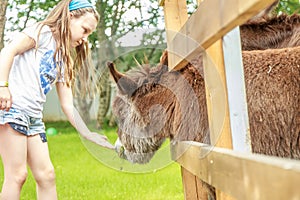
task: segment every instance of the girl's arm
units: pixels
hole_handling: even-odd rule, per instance
[[[82,137],[103,147],[109,148],[110,149],[114,149],[114,146],[108,142],[106,137],[97,133],[91,132],[90,131],[82,119],[80,115],[76,109],[73,104],[73,96],[72,91],[70,87],[67,87],[67,85],[61,82],[57,82],[56,85],[57,92],[62,109],[70,123],[75,127]]]
[[[0,81],[3,82],[7,82],[9,77],[10,70],[15,56],[21,54],[30,49],[35,47],[35,41],[24,33],[19,33],[12,42],[7,45],[1,50],[0,57]],[[12,102],[11,94],[10,93],[8,87],[0,87],[0,110],[2,109],[9,110],[11,106]]]

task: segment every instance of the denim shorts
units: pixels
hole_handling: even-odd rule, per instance
[[[47,140],[45,132],[45,127],[44,123],[41,118],[37,118],[31,117],[26,114],[22,111],[18,109],[12,108],[7,112],[7,111],[0,110],[0,125],[6,124],[7,123],[8,124],[16,131],[27,136],[31,136],[39,134],[43,142],[47,142]]]

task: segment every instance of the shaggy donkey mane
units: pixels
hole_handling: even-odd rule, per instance
[[[256,20],[247,23],[240,26],[240,31],[242,47],[242,50],[254,50],[275,49],[288,47],[299,46],[300,44],[300,15],[296,14],[289,16],[285,14],[277,16],[270,18],[260,18]]]

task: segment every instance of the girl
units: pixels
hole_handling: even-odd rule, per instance
[[[2,200],[16,200],[20,198],[20,192],[27,175],[27,163],[29,166],[37,184],[37,196],[38,200],[49,199],[57,199],[54,168],[50,159],[42,116],[43,105],[52,84],[55,83],[60,103],[63,111],[70,122],[83,137],[99,145],[109,148],[114,148],[111,144],[107,142],[106,137],[90,132],[73,105],[73,98],[71,86],[74,82],[74,76],[79,77],[81,86],[88,92],[88,87],[91,83],[89,77],[93,72],[90,66],[87,38],[96,28],[99,17],[91,4],[86,0],[62,0],[50,13],[44,21],[26,29],[1,51],[0,62],[0,152],[4,168],[4,181],[1,194]]]

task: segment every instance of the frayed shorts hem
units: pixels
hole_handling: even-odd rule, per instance
[[[8,111],[4,111],[0,110],[0,125],[8,124],[16,131],[27,136],[31,136],[43,133],[45,133],[45,127],[44,123],[41,118],[36,118],[28,116],[27,114],[17,109],[13,108],[12,108]]]

